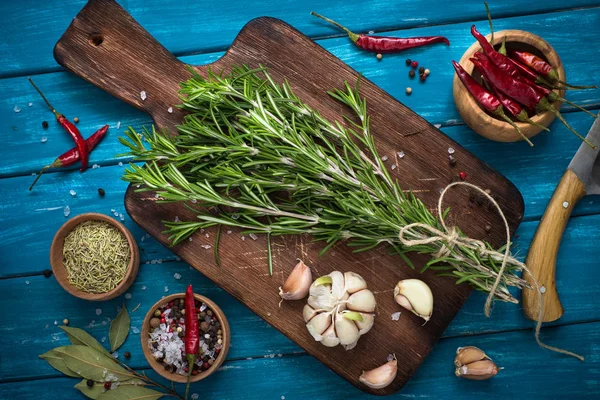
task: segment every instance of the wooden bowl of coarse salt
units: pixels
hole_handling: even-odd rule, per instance
[[[469,127],[482,136],[495,141],[504,142],[515,142],[524,139],[508,122],[490,115],[479,106],[463,85],[459,78],[455,74],[453,82],[453,94],[457,110],[462,118]],[[560,81],[566,81],[565,72],[559,56],[549,43],[540,37],[529,32],[518,30],[506,30],[493,33],[495,41],[491,42],[491,34],[485,37],[498,50],[505,36],[507,49],[526,51],[535,54],[551,64],[558,73]],[[469,59],[473,57],[474,53],[482,50],[480,44],[476,41],[463,55],[459,62],[466,71],[477,80],[481,82],[481,75]],[[551,111],[544,111],[529,117],[532,121],[547,127],[557,117]],[[543,128],[526,123],[514,122],[526,137],[530,138],[541,132]],[[558,111],[562,105],[558,100],[550,104]],[[558,91],[559,96],[564,97],[564,90]]]
[[[129,230],[122,224],[110,217],[99,213],[83,213],[69,220],[58,230],[51,245],[50,254],[50,261],[53,272],[59,284],[68,292],[74,296],[85,300],[102,301],[114,298],[122,294],[130,287],[137,275],[139,268],[139,250],[136,242]]]
[[[185,315],[180,311],[185,309],[183,302],[186,293],[178,293],[163,298],[153,305],[144,318],[141,331],[141,342],[143,353],[151,367],[160,375],[168,380],[180,383],[187,383],[187,374],[181,369],[187,367],[187,361],[185,356],[184,339],[185,330],[178,331],[179,326],[175,327],[172,336],[168,336],[169,326],[184,325]],[[194,382],[204,379],[214,373],[225,361],[230,345],[230,327],[223,311],[211,300],[198,294],[194,294],[199,314],[200,328],[200,351],[196,373],[192,375],[190,381]],[[170,343],[174,348],[175,352],[171,351],[170,359],[174,364],[166,366],[166,348]],[[172,370],[174,365],[179,365],[179,373]]]

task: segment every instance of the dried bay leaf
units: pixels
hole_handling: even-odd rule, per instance
[[[62,348],[60,347],[49,351],[39,356],[41,358],[45,360],[54,368],[60,372],[68,376],[73,377],[80,377],[80,376],[68,368],[65,362],[64,362],[60,353],[56,352],[56,350]]]
[[[98,382],[91,388],[87,386],[87,379],[83,379],[83,380],[76,384],[74,387],[87,397],[91,399],[98,399],[99,396],[105,392],[102,382],[98,383]],[[137,379],[133,379],[125,381],[120,381],[120,386],[141,386],[146,384],[142,380],[135,378]]]
[[[110,373],[116,376],[118,380],[124,380],[131,379],[135,377],[134,373],[128,371],[119,365],[111,356],[92,348],[81,345],[73,345],[56,349],[69,369],[78,374],[84,378],[100,382],[105,380],[106,375]]]
[[[61,329],[66,332],[69,339],[73,345],[83,345],[97,350],[111,357],[110,353],[93,337],[88,333],[82,329],[65,326],[60,326]]]
[[[139,386],[124,385],[120,385],[115,389],[109,390],[100,395],[97,399],[102,400],[154,400],[159,398],[165,395],[165,393]]]
[[[119,348],[123,344],[127,337],[129,333],[130,327],[130,317],[126,307],[123,307],[115,319],[111,323],[109,333],[109,340],[111,348],[111,352],[113,352]]]

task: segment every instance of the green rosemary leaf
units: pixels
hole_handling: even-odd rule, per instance
[[[269,275],[272,276],[273,274],[273,266],[272,257],[271,238],[271,234],[270,231],[267,235],[267,253],[268,261]]]
[[[217,231],[215,239],[214,249],[214,253],[215,261],[218,267],[221,268],[221,264],[219,254],[219,248],[222,225],[218,225],[217,227]]]

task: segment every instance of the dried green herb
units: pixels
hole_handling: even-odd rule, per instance
[[[345,89],[328,93],[354,113],[357,118],[347,118],[347,124],[328,120],[305,104],[295,95],[287,82],[276,84],[264,68],[233,67],[231,74],[219,74],[209,71],[206,79],[193,72],[193,77],[181,84],[180,97],[187,114],[176,136],[152,131],[139,134],[130,129],[121,140],[136,161],[147,161],[144,165],[130,164],[122,179],[138,185],[138,191],[155,191],[163,202],[183,202],[196,213],[197,221],[164,222],[172,244],[179,243],[198,230],[215,225],[239,226],[247,233],[261,233],[269,236],[307,233],[326,243],[323,253],[340,241],[345,241],[357,251],[363,251],[386,244],[407,260],[405,253],[412,251],[432,255],[432,260],[424,266],[469,283],[478,289],[489,293],[498,274],[502,260],[486,251],[493,248],[488,244],[477,250],[437,240],[410,246],[403,245],[399,239],[400,229],[416,223],[443,230],[440,222],[413,193],[403,191],[390,175],[376,149],[366,109],[366,100],[360,96],[358,88],[346,84]],[[525,287],[526,283],[515,274],[521,269],[511,257],[495,295],[502,300],[516,302],[508,290],[508,286]],[[427,239],[432,234],[418,227],[412,234],[415,239]],[[212,206],[220,209],[219,213],[209,212]]]
[[[63,253],[63,262],[68,274],[68,279],[71,284],[78,289],[88,293],[105,293],[113,289],[123,280],[131,259],[131,253],[127,239],[121,231],[107,222],[90,220],[79,224],[64,238]]]
[[[115,319],[111,321],[109,332],[109,340],[112,353],[119,348],[123,344],[127,337],[129,333],[130,327],[130,317],[126,307],[124,305],[123,307]]]

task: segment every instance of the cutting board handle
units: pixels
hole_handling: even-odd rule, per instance
[[[563,234],[571,213],[576,204],[585,194],[585,187],[573,171],[567,170],[556,188],[537,229],[527,255],[526,264],[538,283],[542,287],[544,308],[542,318],[543,323],[559,319],[564,312],[557,292],[555,274],[557,256]],[[534,290],[523,289],[523,310],[525,315],[532,320],[538,320],[539,304],[538,296]],[[524,272],[524,277],[533,287],[533,281],[530,274]]]
[[[90,0],[75,18],[54,48],[54,56],[58,63],[75,74],[124,101],[152,115],[156,124],[164,128],[173,129],[172,121],[177,119],[175,115],[168,115],[168,109],[179,102],[176,91],[165,89],[176,87],[190,76],[185,64],[176,59],[168,50],[161,45],[145,30],[118,4],[112,0]],[[144,68],[144,64],[151,64],[153,68]],[[179,113],[179,110],[173,107],[173,113]],[[142,99],[144,90],[146,99]]]

